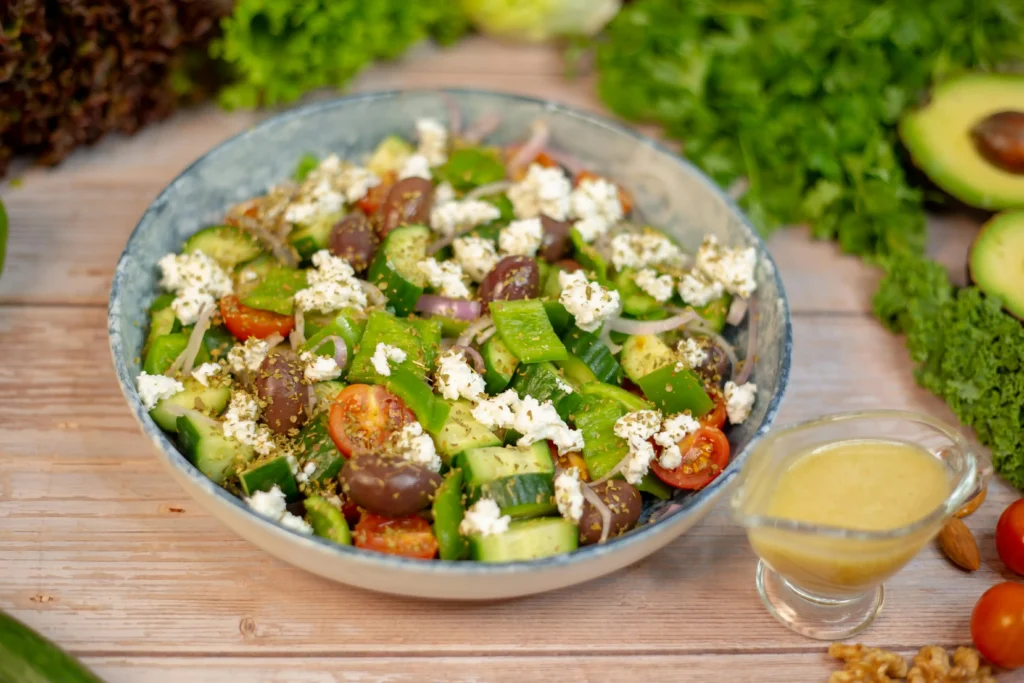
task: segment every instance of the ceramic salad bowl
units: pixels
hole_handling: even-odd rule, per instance
[[[515,597],[557,589],[605,575],[652,554],[695,525],[732,486],[754,442],[766,432],[777,414],[788,380],[792,348],[789,310],[782,283],[764,244],[734,203],[699,170],[658,144],[610,120],[545,101],[489,92],[455,90],[368,93],[310,104],[277,115],[215,147],[186,169],[151,204],[130,236],[116,268],[109,304],[108,331],[115,369],[126,400],[172,476],[210,513],[243,537],[285,561],[325,577],[366,589],[427,598],[476,600]],[[458,107],[465,122],[499,114],[503,124],[486,142],[500,145],[525,138],[533,121],[541,118],[550,126],[552,147],[579,158],[588,168],[611,177],[630,190],[645,220],[669,233],[688,251],[696,250],[704,236],[711,233],[727,244],[753,246],[757,254],[756,351],[752,379],[759,388],[751,417],[728,432],[733,456],[725,471],[700,492],[676,491],[674,499],[647,503],[637,528],[611,541],[545,559],[500,564],[416,560],[370,552],[291,532],[251,512],[244,503],[201,474],[152,420],[135,391],[148,307],[158,292],[158,259],[181,248],[183,241],[204,226],[218,222],[230,206],[261,193],[291,173],[299,156],[313,150],[355,159],[367,153],[389,134],[410,134],[418,117],[435,117],[445,122],[451,105]],[[744,348],[750,327],[743,325],[730,341]]]

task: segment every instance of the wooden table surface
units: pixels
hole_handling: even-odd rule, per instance
[[[114,138],[76,154],[57,170],[28,170],[18,187],[1,186],[12,222],[8,258],[0,289],[0,490],[0,607],[42,631],[112,682],[536,680],[824,681],[835,666],[825,655],[825,645],[792,634],[767,615],[754,589],[755,556],[723,504],[693,530],[656,555],[612,576],[550,594],[490,604],[446,604],[378,595],[334,584],[279,561],[235,536],[206,514],[165,473],[124,403],[111,368],[105,325],[108,288],[119,252],[143,210],[165,184],[207,148],[258,120],[255,113],[225,113],[210,107],[179,115],[132,138]],[[835,411],[875,407],[906,408],[952,418],[943,403],[915,385],[902,340],[887,333],[869,313],[876,272],[827,243],[812,243],[803,229],[775,234],[770,244],[790,297],[795,337],[792,378],[780,419],[784,423]],[[982,570],[966,576],[930,547],[889,583],[885,611],[861,640],[910,653],[923,644],[967,644],[970,610],[984,589],[1008,576],[996,555],[992,533],[998,514],[1016,495],[1007,485],[994,482],[986,505],[967,521],[981,543]],[[558,52],[545,47],[513,48],[474,38],[447,52],[423,46],[401,63],[373,69],[357,81],[358,90],[437,86],[479,87],[535,95],[600,112],[591,81],[565,82]],[[965,218],[932,222],[932,251],[959,273],[976,226]]]

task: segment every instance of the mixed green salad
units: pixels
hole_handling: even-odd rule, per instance
[[[260,514],[291,530],[370,550],[416,558],[505,562],[560,554],[622,534],[638,524],[645,496],[667,499],[674,489],[699,490],[718,476],[730,458],[725,428],[748,419],[758,389],[750,380],[755,337],[751,323],[742,360],[721,331],[755,316],[755,249],[727,246],[708,235],[694,255],[642,220],[627,189],[550,148],[548,128],[539,120],[527,141],[503,148],[481,144],[498,122],[484,119],[462,132],[454,116],[450,128],[430,118],[416,121],[416,141],[388,136],[366,160],[303,157],[293,178],[229,210],[222,224],[203,229],[158,262],[163,292],[154,300],[137,388],[145,409],[198,469]]]

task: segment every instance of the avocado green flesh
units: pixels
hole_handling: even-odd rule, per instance
[[[984,225],[975,241],[970,254],[970,269],[972,278],[979,288],[987,294],[999,298],[1007,310],[1016,317],[1024,319],[1024,211],[1015,211],[997,215]]]
[[[1024,207],[1024,174],[1015,174],[1001,169],[989,162],[979,153],[971,136],[971,129],[983,120],[996,113],[1008,111],[1024,111],[1024,75],[975,73],[946,81],[935,88],[928,103],[904,116],[899,125],[900,135],[915,164],[924,171],[937,186],[966,204],[984,209],[994,210]]]

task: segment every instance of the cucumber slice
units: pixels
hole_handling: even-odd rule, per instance
[[[560,417],[564,420],[577,409],[582,401],[580,394],[573,390],[566,381],[559,376],[554,366],[550,363],[545,362],[520,366],[516,371],[510,386],[522,399],[529,395],[540,401],[551,400]]]
[[[618,384],[622,377],[622,368],[607,345],[595,334],[585,331],[573,326],[563,335],[562,340],[569,354],[577,358],[587,366],[598,380],[605,383]]]
[[[326,500],[318,496],[311,496],[302,501],[306,511],[306,517],[316,535],[342,545],[352,545],[352,539],[350,530],[343,514]]]
[[[531,473],[554,473],[554,464],[546,441],[541,441],[525,449],[513,447],[494,447],[470,449],[456,457],[456,466],[463,470],[467,488],[476,487],[488,482],[515,475]]]
[[[246,464],[253,459],[254,451],[251,447],[224,436],[221,423],[207,417],[198,411],[189,410],[177,419],[178,442],[186,457],[206,476],[218,485],[223,484],[232,470],[237,466]]]
[[[676,354],[657,335],[636,335],[626,338],[621,353],[621,363],[627,377],[635,383],[655,370],[676,361]]]
[[[571,355],[567,358],[554,364],[564,372],[566,378],[578,386],[583,386],[589,383],[600,381],[587,365],[574,356]]]
[[[484,536],[474,535],[469,537],[471,559],[484,562],[509,562],[531,560],[571,552],[578,547],[578,528],[576,524],[560,518],[539,518],[536,519],[513,521],[504,533]]]
[[[258,241],[253,236],[237,227],[229,225],[218,225],[203,229],[192,236],[184,244],[183,253],[201,251],[215,260],[226,268],[230,269],[241,263],[252,260],[262,253],[262,249]]]
[[[293,230],[289,236],[289,242],[295,249],[303,261],[309,260],[316,252],[328,247],[329,239],[334,227],[343,217],[343,212],[336,212],[315,217],[310,223],[300,225]]]
[[[180,414],[177,407],[200,411],[209,417],[217,417],[224,411],[230,399],[230,390],[229,386],[205,387],[191,377],[183,381],[185,390],[169,398],[162,400],[149,412],[150,416],[163,430],[173,433],[177,433],[177,419]]]
[[[659,302],[651,296],[645,293],[635,282],[636,271],[626,267],[614,277],[614,283],[622,298],[623,312],[629,315],[640,317],[645,317],[661,308]]]
[[[485,497],[492,498],[498,506],[503,515],[507,514],[515,519],[544,516],[558,511],[554,496],[554,473],[530,473],[509,476],[468,488],[468,499],[471,503]]]
[[[491,301],[489,308],[499,335],[507,348],[523,363],[531,363],[555,360],[564,360],[567,356],[566,348],[555,332],[542,302],[536,299],[501,301]]]
[[[434,521],[434,534],[438,542],[440,560],[467,560],[469,553],[468,541],[459,533],[459,527],[464,517],[463,492],[462,488],[463,478],[461,469],[453,469],[447,475],[435,494],[432,509]]]
[[[296,480],[287,457],[283,456],[274,456],[267,459],[258,460],[239,473],[239,480],[242,489],[247,497],[258,491],[270,491],[274,486],[278,486],[289,502],[296,500],[300,496]]]
[[[575,251],[575,260],[587,271],[594,276],[603,287],[611,285],[608,279],[608,263],[593,246],[585,242],[579,232],[574,227],[570,232],[570,238]]]
[[[337,448],[329,433],[329,413],[323,413],[315,417],[302,428],[298,437],[299,443],[296,455],[303,463],[314,462],[316,468],[309,477],[309,481],[319,482],[329,480],[336,477],[347,460]]]
[[[148,351],[151,347],[154,340],[161,336],[172,334],[180,331],[181,326],[173,310],[168,306],[156,310],[151,313],[150,324],[150,329],[144,347],[144,354],[148,355]]]
[[[368,272],[367,279],[379,287],[399,316],[405,316],[412,312],[427,283],[426,277],[416,265],[426,257],[426,248],[430,240],[430,230],[422,225],[411,225],[398,228],[389,233],[382,244]]]
[[[458,454],[470,449],[501,446],[501,440],[491,431],[472,417],[472,405],[467,401],[460,400],[450,404],[450,409],[447,420],[441,430],[433,435],[436,443],[438,453],[444,461],[448,462]]]
[[[732,302],[732,296],[727,293],[721,297],[710,302],[704,306],[692,309],[707,322],[711,329],[717,333],[721,333],[725,327],[726,323],[726,318]]]
[[[37,632],[7,614],[0,612],[0,681],[15,683],[104,683],[96,676],[77,660]],[[0,205],[0,219],[4,216]]]
[[[505,389],[511,381],[516,368],[519,364],[519,359],[509,351],[498,335],[494,335],[481,347],[481,354],[484,360],[485,368],[484,376],[487,392],[491,394],[499,393]]]

